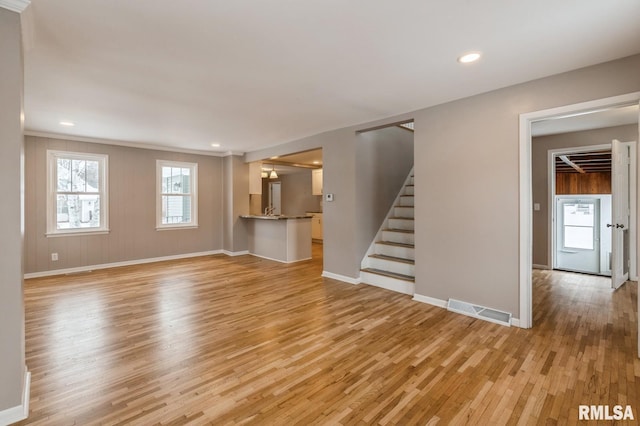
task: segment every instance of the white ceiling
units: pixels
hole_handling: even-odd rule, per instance
[[[501,0],[378,0],[252,1],[192,0],[34,0],[25,13],[25,122],[26,130],[208,151],[249,151],[278,144],[323,131],[375,120],[538,78],[626,56],[640,52],[640,0],[547,0],[525,1]],[[484,52],[479,64],[458,65],[457,56],[472,49]],[[60,127],[60,120],[74,121],[75,128]]]

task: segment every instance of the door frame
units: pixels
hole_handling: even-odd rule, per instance
[[[520,295],[519,308],[519,326],[523,328],[531,328],[533,324],[532,305],[532,276],[531,272],[533,267],[532,250],[533,233],[532,228],[533,209],[532,190],[532,168],[531,147],[532,143],[531,126],[532,122],[548,119],[559,118],[586,113],[601,109],[606,109],[640,103],[640,91],[627,94],[611,97],[559,107],[520,114],[519,119],[519,232],[519,291]],[[638,216],[636,215],[634,225],[638,226]],[[636,253],[638,253],[636,240]]]
[[[611,149],[611,144],[598,144],[600,145],[585,146],[570,148],[558,148],[548,150],[548,201],[548,230],[547,267],[552,270],[556,267],[555,244],[557,236],[555,226],[557,219],[556,210],[554,204],[555,203],[556,189],[555,157],[561,155],[586,152]]]

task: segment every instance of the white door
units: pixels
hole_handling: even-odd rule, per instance
[[[269,203],[273,210],[273,215],[281,215],[281,182],[274,182],[269,184],[270,191],[269,192]]]
[[[600,200],[596,198],[578,198],[578,196],[557,196],[556,201],[556,219],[557,223],[556,238],[556,268],[565,270],[597,274],[601,274],[600,248]]]
[[[625,252],[624,245],[625,237],[628,238],[630,206],[629,201],[629,167],[630,161],[629,150],[629,146],[616,140],[612,140],[612,222],[606,225],[611,229],[612,235],[612,288],[617,289],[628,279],[628,268],[625,268]]]

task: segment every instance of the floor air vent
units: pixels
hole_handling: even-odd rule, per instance
[[[512,314],[494,309],[472,304],[454,299],[449,299],[447,307],[448,310],[454,312],[480,319],[507,326],[511,326],[511,320]]]

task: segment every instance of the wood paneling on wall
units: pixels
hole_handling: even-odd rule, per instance
[[[222,249],[222,158],[217,157],[133,148],[128,147],[27,136],[25,145],[25,272],[30,273],[152,258],[210,251]],[[48,149],[105,154],[109,155],[109,219],[110,233],[103,235],[46,237],[46,153]],[[198,229],[156,231],[156,159],[175,161],[192,162],[198,163]],[[58,252],[59,260],[55,262],[51,261],[51,255]]]
[[[611,172],[582,173],[556,173],[556,195],[562,195],[587,194],[611,194]]]

